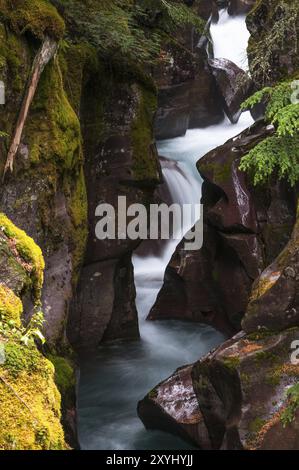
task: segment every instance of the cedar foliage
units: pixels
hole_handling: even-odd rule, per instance
[[[159,56],[162,42],[166,35],[172,35],[177,26],[192,25],[199,31],[203,31],[204,23],[196,14],[181,1],[175,0],[74,0],[51,0],[66,21],[73,40],[85,41],[94,46],[101,56],[111,61],[124,60],[133,61],[138,64],[153,63]]]
[[[295,186],[299,179],[299,103],[296,90],[294,86],[298,86],[299,82],[288,80],[280,83],[273,87],[267,87],[261,90],[256,93],[243,103],[243,109],[251,108],[265,99],[267,100],[265,116],[266,120],[271,124],[275,126],[276,130],[274,135],[265,139],[256,146],[246,155],[241,160],[240,170],[249,172],[253,177],[254,185],[266,183],[273,174],[277,174],[279,179],[285,178],[289,182],[291,186]]]

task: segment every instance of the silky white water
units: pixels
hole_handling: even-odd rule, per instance
[[[79,436],[82,449],[130,449],[187,449],[191,447],[180,439],[162,432],[145,430],[136,413],[137,402],[157,384],[168,376],[178,367],[196,360],[223,341],[224,337],[209,326],[173,321],[149,322],[146,318],[162,286],[165,269],[179,241],[172,240],[159,246],[156,251],[149,245],[148,255],[144,256],[144,248],[135,254],[133,258],[137,296],[136,301],[139,317],[141,341],[119,342],[102,346],[95,357],[82,359],[79,395]],[[184,137],[158,142],[159,153],[173,162],[161,161],[165,187],[170,195],[172,201],[182,205],[187,203],[196,204],[200,202],[202,181],[196,169],[196,161],[208,152],[242,131],[253,123],[250,113],[243,113],[237,125],[232,125],[226,117],[222,123],[202,129],[189,130]],[[245,23],[245,17],[230,17],[222,10],[218,24],[212,25],[211,32],[214,43],[215,56],[227,58],[246,68],[246,48],[249,35]],[[195,219],[190,219],[185,229],[193,227]]]
[[[248,68],[247,48],[250,34],[246,27],[244,16],[238,16],[232,17],[228,15],[227,10],[223,9],[219,11],[219,19],[218,23],[212,23],[210,29],[211,35],[213,42],[214,58],[225,58],[230,60],[240,67],[240,68],[248,72]]]

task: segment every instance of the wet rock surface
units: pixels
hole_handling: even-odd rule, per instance
[[[227,333],[240,329],[241,322],[246,310],[253,282],[268,264],[273,261],[287,243],[292,231],[295,218],[295,201],[294,192],[288,190],[284,183],[274,182],[265,190],[260,192],[252,187],[246,176],[238,169],[241,156],[267,135],[271,135],[274,130],[259,122],[222,146],[209,153],[198,162],[198,168],[204,179],[202,201],[204,205],[204,245],[200,251],[187,252],[179,245],[166,271],[165,282],[149,315],[149,319],[154,320],[165,318],[177,318],[208,323]],[[168,308],[168,301],[174,308]]]
[[[209,438],[203,417],[198,407],[197,399],[194,391],[191,374],[192,370],[192,365],[178,369],[170,378],[163,382],[153,389],[145,399],[139,402],[137,411],[146,428],[151,429],[159,429],[179,436],[186,440],[190,440],[193,444],[202,446],[204,448],[209,448]]]
[[[298,339],[299,327],[274,334],[258,332],[248,336],[243,332],[225,343],[200,361],[175,372],[172,376],[157,386],[139,403],[138,412],[145,425],[151,428],[165,430],[179,435],[197,445],[201,449],[246,450],[297,449],[299,441],[298,411],[288,390],[295,390],[298,383],[299,367],[291,363],[292,343]],[[181,374],[187,375],[188,380],[182,381]],[[189,380],[191,370],[192,386]],[[186,416],[194,421],[184,420]],[[198,432],[194,434],[195,423]],[[285,439],[281,439],[282,433]]]
[[[247,74],[232,62],[226,59],[209,59],[208,63],[215,78],[219,92],[222,97],[224,110],[229,119],[233,124],[238,122],[241,112],[241,105],[250,94],[252,89],[252,83]]]

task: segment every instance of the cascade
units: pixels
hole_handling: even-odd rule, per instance
[[[163,284],[164,272],[179,241],[171,240],[162,243],[156,250],[151,248],[147,254],[144,247],[137,251],[133,258],[141,340],[130,342],[118,342],[102,346],[96,356],[81,363],[81,375],[79,395],[79,437],[83,449],[190,449],[190,446],[180,439],[159,431],[146,431],[137,416],[136,407],[138,401],[155,385],[168,376],[179,366],[193,362],[224,340],[223,335],[208,326],[171,321],[147,322],[146,318]],[[168,194],[172,202],[180,204],[196,204],[200,203],[202,180],[196,169],[196,161],[208,152],[239,133],[252,124],[253,120],[249,112],[245,112],[241,116],[238,123],[233,126],[226,117],[222,123],[205,128],[188,130],[184,137],[158,142],[159,154],[167,159],[161,160],[164,183],[161,191]],[[211,25],[211,35],[213,40],[215,57],[223,57],[231,60],[244,69],[248,69],[246,51],[249,35],[246,26],[244,16],[230,17],[226,10],[221,10],[219,22]],[[193,218],[188,221],[186,232],[197,221]]]

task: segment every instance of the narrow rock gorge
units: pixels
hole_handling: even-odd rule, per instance
[[[299,248],[298,233],[299,127],[298,0],[0,0],[0,450],[221,450],[299,450]],[[178,230],[174,214],[171,220],[172,236],[163,236],[163,215],[155,236],[151,237],[153,207],[191,209]],[[200,230],[202,246],[193,248],[186,242],[193,230]],[[133,220],[142,208],[145,227]],[[99,223],[107,235],[112,226],[115,236],[99,236]]]

